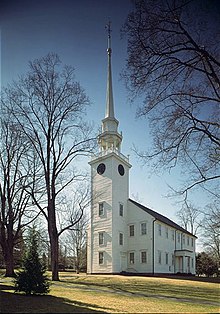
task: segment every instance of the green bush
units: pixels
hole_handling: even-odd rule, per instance
[[[196,273],[199,275],[211,276],[219,274],[218,273],[218,266],[217,262],[213,256],[204,252],[202,252],[198,254],[196,258]]]

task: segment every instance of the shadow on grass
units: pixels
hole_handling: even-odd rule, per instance
[[[218,277],[207,277],[193,276],[181,275],[167,275],[163,274],[165,275],[156,275],[152,277],[157,277],[171,279],[176,279],[192,281],[204,282],[215,283],[219,284],[220,282],[220,278]]]
[[[52,296],[48,295],[42,296],[43,295],[35,296],[26,296],[28,295],[14,293],[13,287],[9,285],[0,285],[0,313],[101,313],[106,313],[101,309],[103,308],[96,305],[75,301],[70,300],[66,298]],[[97,310],[93,310],[90,308],[91,306],[97,308]],[[7,291],[2,291],[6,289]],[[12,292],[8,292],[8,291],[12,291]]]

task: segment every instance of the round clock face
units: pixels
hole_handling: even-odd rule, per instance
[[[118,171],[121,176],[123,176],[125,172],[123,165],[120,164],[118,167]]]
[[[102,163],[98,165],[97,169],[97,173],[101,175],[102,174],[105,172],[106,167],[104,163]]]

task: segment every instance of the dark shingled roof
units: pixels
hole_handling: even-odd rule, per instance
[[[159,221],[160,221],[176,229],[192,236],[196,237],[196,236],[189,232],[185,229],[180,226],[168,218],[158,213],[151,209],[150,209],[143,205],[131,199],[129,199],[129,201],[152,216]]]

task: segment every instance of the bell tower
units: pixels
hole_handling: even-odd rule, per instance
[[[87,273],[119,273],[127,268],[127,204],[129,196],[129,170],[131,167],[128,157],[124,156],[121,152],[122,135],[118,131],[119,121],[115,118],[113,96],[112,80],[111,61],[112,52],[111,45],[111,25],[110,21],[106,27],[108,35],[108,39],[107,56],[108,60],[107,79],[106,106],[105,118],[102,121],[102,130],[98,137],[99,152],[93,156],[89,163],[91,167],[91,215],[90,226],[88,230]]]

